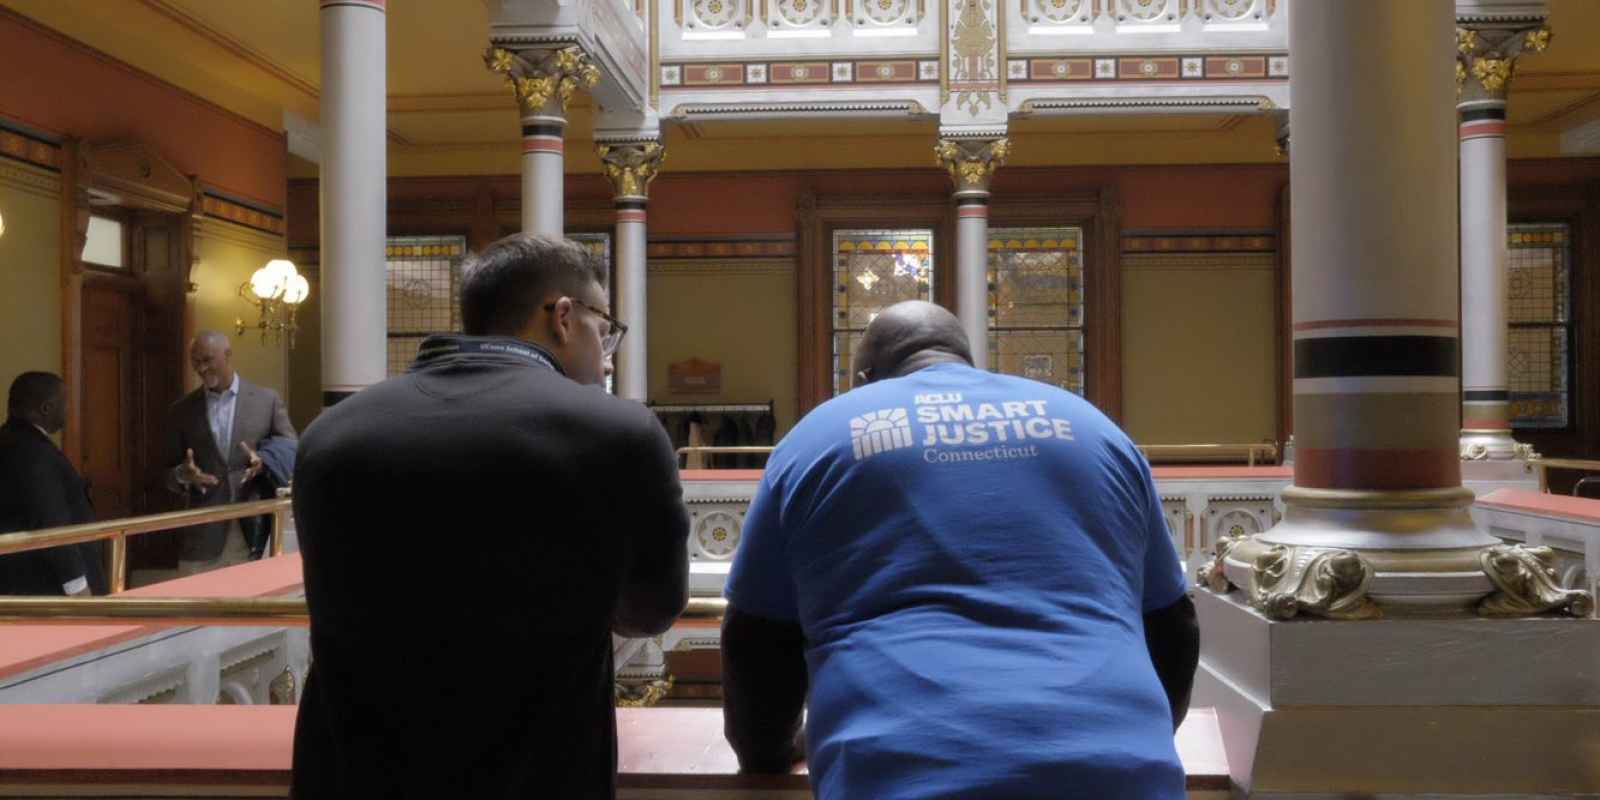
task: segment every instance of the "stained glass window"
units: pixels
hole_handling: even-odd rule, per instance
[[[1073,227],[1043,227],[1039,228],[994,228],[989,231],[988,253],[990,366],[994,371],[1035,379],[1082,395],[1084,391],[1084,289],[1081,229]]]
[[[466,242],[464,236],[407,236],[387,238],[386,250],[388,337],[387,374],[391,377],[405,372],[411,364],[423,339],[431,333],[456,331],[460,330],[458,290],[461,263],[466,254]]]
[[[1568,425],[1569,413],[1568,353],[1571,335],[1570,298],[1570,230],[1565,224],[1515,224],[1508,226],[1508,382],[1512,426],[1524,428],[1563,428]]]
[[[832,313],[831,319],[833,380],[835,395],[851,388],[853,377],[851,367],[855,346],[868,324],[885,308],[901,301],[914,299],[931,300],[934,262],[933,231],[928,229],[894,230],[840,230],[833,232]]]

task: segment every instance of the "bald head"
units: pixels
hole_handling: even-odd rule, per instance
[[[972,363],[970,346],[958,318],[946,309],[936,304],[918,300],[898,303],[881,312],[868,326],[856,351],[854,364],[858,377],[865,372],[868,382],[906,375],[926,367],[941,363]]]
[[[8,398],[8,416],[30,422],[52,434],[60,430],[65,423],[64,385],[63,380],[55,374],[46,372],[25,372],[18,376],[10,386]]]
[[[234,378],[234,372],[231,366],[231,346],[227,337],[220,332],[209,330],[197,332],[190,348],[191,365],[206,390],[215,392],[225,391],[231,385]]]

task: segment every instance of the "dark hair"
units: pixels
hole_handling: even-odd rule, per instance
[[[8,401],[8,413],[13,416],[36,412],[46,402],[56,398],[65,382],[57,375],[49,372],[29,371],[21,374],[13,381],[10,387]]]
[[[592,282],[604,287],[607,282],[607,265],[589,249],[578,243],[564,238],[518,233],[496,241],[464,265],[460,288],[460,306],[463,330],[468,335],[515,335],[521,332],[551,294],[579,298]]]

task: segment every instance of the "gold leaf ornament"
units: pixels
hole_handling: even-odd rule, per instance
[[[1551,30],[1547,27],[1542,27],[1536,30],[1530,31],[1526,34],[1524,48],[1536,53],[1543,52],[1548,46],[1551,35]]]
[[[1514,60],[1499,58],[1486,58],[1475,60],[1472,67],[1472,74],[1481,84],[1486,91],[1492,93],[1498,93],[1502,91],[1512,76],[1514,69]]]
[[[1478,34],[1476,30],[1460,28],[1456,28],[1456,34],[1458,51],[1464,54],[1472,52],[1478,45]]]

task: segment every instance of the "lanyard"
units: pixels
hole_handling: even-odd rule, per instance
[[[419,354],[418,361],[431,361],[439,357],[460,353],[465,354],[484,353],[514,356],[563,374],[565,372],[539,347],[515,340],[505,339],[450,338],[427,342]]]

